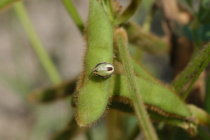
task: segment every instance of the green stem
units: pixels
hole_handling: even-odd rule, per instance
[[[184,98],[182,99],[186,99],[190,92],[193,87],[194,84],[198,78],[200,74],[198,74],[195,76],[194,77],[187,88],[182,97]]]
[[[71,1],[72,0],[62,0],[62,1],[66,8],[68,12],[71,16],[75,23],[79,29],[82,34],[84,31],[84,24],[79,15],[76,9]]]
[[[145,51],[154,55],[161,55],[165,53],[169,52],[169,47],[167,43],[165,42],[160,38],[148,32],[145,32],[137,23],[133,22],[128,22],[128,23],[124,25],[124,29],[125,28],[128,35],[129,43],[133,44],[134,45],[139,47]]]
[[[121,15],[120,14],[118,18],[117,16],[116,23],[116,25],[120,25],[127,21],[130,17],[134,15],[140,5],[140,4],[142,0],[131,0],[131,3],[129,5]]]
[[[16,13],[20,20],[27,34],[32,45],[34,50],[36,53],[38,57],[49,77],[53,83],[57,83],[61,82],[61,79],[53,63],[48,55],[45,50],[42,43],[41,42],[36,33],[28,16],[23,3],[21,1],[14,4],[14,8],[16,12]]]
[[[125,31],[121,28],[118,28],[115,33],[116,41],[119,51],[120,57],[122,61],[125,71],[126,76],[129,84],[129,88],[132,100],[133,100],[135,111],[136,114],[138,119],[139,125],[142,129],[142,131],[144,134],[146,140],[155,140],[159,139],[157,137],[154,129],[147,113],[140,93],[139,94],[139,89],[136,83],[136,80],[133,67],[132,66],[131,58],[130,58],[127,46],[127,36]]]
[[[114,17],[112,8],[110,0],[102,0],[102,4],[104,9],[108,15],[109,18],[112,23],[114,22]]]
[[[209,64],[210,60],[210,43],[208,43],[208,44],[204,46],[202,50],[190,61],[188,65],[184,70],[172,83],[172,84],[177,91],[181,93],[184,87],[188,82],[189,84],[189,85],[186,89],[183,95],[181,96],[185,99],[188,95],[192,88],[194,83],[197,79],[200,74],[206,67]]]

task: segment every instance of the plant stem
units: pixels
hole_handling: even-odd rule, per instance
[[[84,24],[79,15],[76,9],[72,3],[71,0],[62,0],[62,1],[66,8],[68,12],[71,16],[73,20],[79,29],[82,34],[84,31]]]
[[[126,76],[129,84],[129,88],[132,100],[133,100],[134,108],[135,108],[135,112],[137,116],[140,128],[142,128],[142,133],[143,131],[146,140],[156,140],[158,139],[156,135],[155,131],[150,120],[145,108],[144,105],[139,89],[136,83],[136,80],[134,72],[128,50],[127,45],[127,35],[125,31],[121,28],[117,28],[119,29],[116,29],[115,34],[114,33],[116,40],[114,41],[116,41],[119,51],[120,57],[122,61],[125,71]]]
[[[116,20],[116,25],[118,25],[122,24],[127,21],[130,17],[134,15],[138,8],[142,0],[131,0],[131,3],[130,4],[120,16],[119,14],[119,18],[118,16]]]
[[[169,52],[169,45],[160,38],[148,32],[145,32],[137,23],[133,22],[129,22],[125,24],[124,27],[125,28],[128,35],[129,43],[133,44],[138,47],[139,47],[144,51],[145,51],[154,55],[161,55],[165,53]]]
[[[112,24],[114,21],[114,17],[112,7],[110,0],[102,0],[102,3],[103,7],[107,14]]]
[[[61,79],[54,65],[49,56],[45,50],[44,47],[35,31],[29,18],[25,9],[24,5],[21,1],[14,4],[14,8],[16,13],[20,20],[26,32],[33,47],[33,48],[37,55],[41,63],[48,75],[50,79],[53,83],[57,83],[61,82]]]
[[[189,85],[186,89],[183,95],[182,96],[184,100],[188,95],[192,88],[195,81],[196,81],[200,74],[206,67],[209,64],[210,60],[210,43],[208,43],[208,44],[204,46],[202,50],[190,61],[188,65],[184,70],[172,83],[172,84],[177,91],[181,93],[183,89],[184,86],[188,83],[189,83]]]

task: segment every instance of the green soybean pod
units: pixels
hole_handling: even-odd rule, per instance
[[[142,77],[137,77],[137,82],[142,92],[141,93],[143,99],[148,109],[160,115],[170,118],[175,118],[183,120],[194,120],[192,119],[192,115],[191,113],[184,102],[170,89],[164,85],[160,83],[148,80]],[[124,75],[116,75],[115,77],[115,81],[121,84],[118,86],[119,91],[115,89],[113,94],[113,98],[117,97],[118,98],[122,97],[123,98],[122,102],[128,103],[132,105],[131,98],[128,90],[126,87],[127,83],[126,78]]]
[[[153,81],[138,76],[136,77],[138,86],[141,91],[141,95],[146,106],[146,107],[152,115],[152,118],[156,120],[162,121],[161,120],[170,124],[176,125],[185,129],[190,133],[192,134],[196,133],[196,121],[194,117],[192,115],[189,109],[186,105],[170,88],[163,84],[157,81]],[[133,106],[133,104],[127,86],[126,76],[122,74],[116,74],[113,76],[115,80],[115,84],[119,86],[113,89],[113,92],[111,101],[118,102],[116,106],[113,107],[122,110],[126,108],[130,112],[129,108]],[[119,104],[120,102],[124,105],[129,105],[126,107],[122,108],[121,109]]]
[[[89,7],[89,16],[86,33],[87,44],[87,48],[84,63],[84,70],[79,81],[77,85],[76,100],[76,119],[79,126],[89,126],[93,124],[103,115],[108,103],[109,91],[110,79],[109,77],[105,78],[94,75],[93,71],[96,66],[101,63],[106,62],[112,64],[113,60],[113,29],[111,24],[101,4],[96,0],[90,0]]]
[[[190,118],[192,114],[191,113],[184,102],[168,87],[164,85],[161,83],[148,80],[142,77],[136,77],[137,79],[137,83],[141,91],[141,94],[144,102],[149,105],[153,106],[165,112],[170,116],[170,114],[181,118],[186,118],[187,120],[189,116]],[[120,90],[118,94],[116,94],[116,95],[124,97],[130,100],[131,98],[129,92],[126,85],[127,85],[126,77],[123,75],[117,75],[118,77],[118,81],[115,81],[120,83]],[[113,93],[113,96],[115,96],[115,93]]]
[[[134,70],[137,75],[137,80],[141,89],[145,92],[142,93],[143,98],[145,102],[156,106],[160,108],[160,109],[164,109],[167,112],[171,112],[172,114],[176,114],[182,116],[190,116],[191,114],[185,103],[177,96],[178,94],[170,87],[164,84],[149,73],[140,65],[139,65],[133,61]],[[176,105],[177,105],[177,107],[173,106]],[[179,106],[180,104],[180,108]]]

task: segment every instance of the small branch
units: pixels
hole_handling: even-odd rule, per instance
[[[116,42],[119,50],[120,57],[122,61],[127,79],[129,84],[129,88],[132,101],[133,101],[136,115],[138,119],[139,125],[141,127],[144,134],[146,140],[155,140],[159,139],[157,137],[154,129],[147,113],[140,93],[139,94],[139,89],[137,85],[135,76],[133,68],[131,63],[132,63],[128,52],[127,43],[127,37],[126,32],[121,28],[116,29],[114,36],[115,35]]]
[[[210,43],[206,44],[203,49],[190,61],[188,65],[184,70],[172,83],[172,84],[177,91],[181,93],[185,85],[189,83],[189,84],[184,93],[182,96],[185,99],[188,95],[191,90],[194,83],[196,81],[200,74],[206,67],[209,64],[210,60]]]
[[[85,32],[84,31],[84,24],[76,9],[71,1],[72,0],[62,0],[62,1],[68,12],[77,26],[81,33]]]
[[[111,22],[113,23],[114,19],[114,17],[112,7],[110,0],[102,0],[102,3],[103,7],[107,14]]]
[[[61,79],[54,65],[49,56],[45,50],[44,47],[36,33],[28,16],[24,6],[22,2],[21,1],[14,4],[14,8],[16,13],[20,20],[25,30],[32,45],[34,50],[36,53],[42,65],[47,73],[49,77],[53,83],[57,83],[61,82]]]
[[[127,32],[128,36],[129,42],[133,44],[147,52],[156,55],[161,55],[166,53],[169,52],[169,45],[160,38],[150,33],[146,32],[137,24],[133,22],[129,22],[124,26]]]
[[[120,25],[127,21],[128,19],[134,15],[140,5],[140,4],[142,0],[131,0],[131,3],[130,4],[121,15],[120,14],[118,18],[117,16],[116,23],[118,25]]]

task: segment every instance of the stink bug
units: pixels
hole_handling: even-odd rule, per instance
[[[110,76],[111,76],[114,71],[114,68],[112,64],[106,62],[102,62],[102,63],[97,64],[93,70],[93,74],[100,77],[106,78]]]

